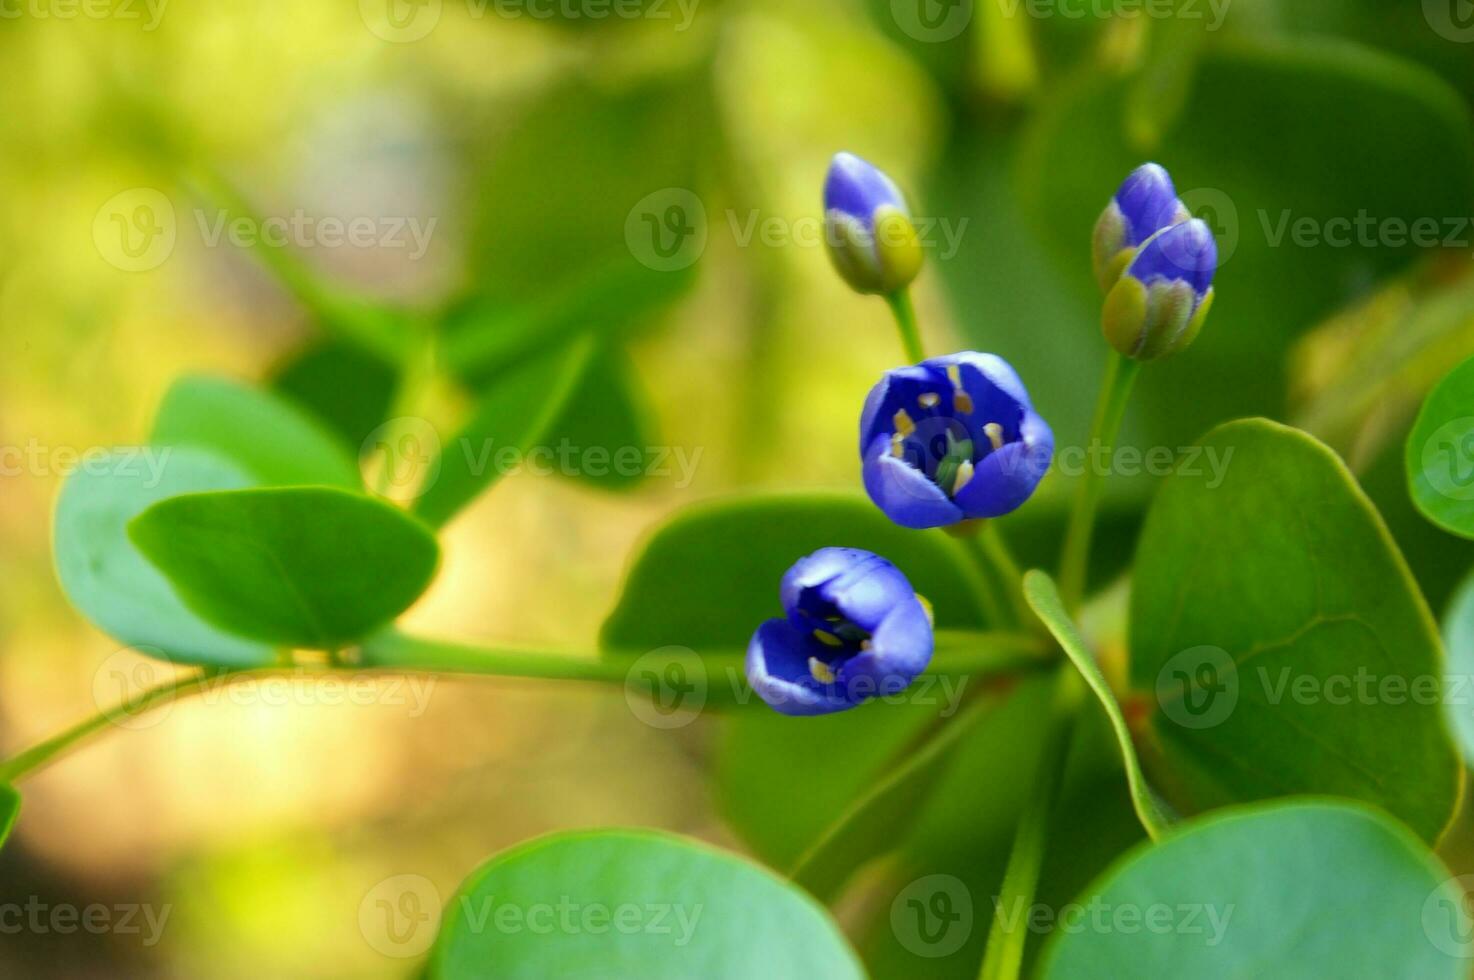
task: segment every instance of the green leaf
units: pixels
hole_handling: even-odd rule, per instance
[[[338,435],[358,456],[365,441],[386,419],[391,408],[398,380],[398,370],[378,357],[351,344],[335,339],[315,340],[292,355],[276,369],[271,383],[274,388],[311,412]]]
[[[465,505],[496,483],[509,465],[557,469],[559,463],[555,454],[542,461],[529,454],[543,439],[586,374],[592,354],[593,342],[585,337],[566,348],[555,349],[527,361],[488,384],[469,421],[441,447],[438,459],[430,463],[427,480],[414,506],[415,513],[434,526],[443,525]]]
[[[594,356],[581,380],[576,384],[560,416],[552,425],[544,442],[552,448],[568,445],[578,452],[575,471],[564,475],[602,489],[616,491],[632,489],[644,479],[649,459],[646,453],[658,444],[654,418],[645,389],[628,354],[621,345],[604,344]]]
[[[405,610],[427,587],[438,561],[438,546],[431,531],[418,521],[381,500],[336,489],[310,487],[187,494],[157,503],[129,523],[129,535],[143,553],[168,577],[189,607],[211,622],[235,633],[284,646],[337,649],[365,635]]]
[[[1243,807],[1188,823],[1160,844],[1137,848],[1082,894],[1073,928],[1057,928],[1046,950],[1040,975],[1047,980],[1084,980],[1127,976],[1215,978],[1272,977],[1417,977],[1423,980],[1466,978],[1471,947],[1462,890],[1428,850],[1405,829],[1372,809],[1321,800]]]
[[[698,650],[744,648],[763,620],[780,615],[779,586],[783,574],[800,558],[828,545],[869,549],[894,563],[933,605],[938,629],[968,629],[985,625],[976,594],[977,575],[955,543],[940,532],[920,533],[896,527],[860,494],[808,493],[746,496],[684,508],[654,534],[634,561],[618,603],[602,627],[601,647],[638,652],[676,643]]]
[[[553,834],[498,854],[472,875],[449,905],[431,962],[431,975],[441,980],[575,976],[639,980],[764,977],[776,980],[862,978],[861,966],[835,923],[816,902],[771,873],[736,856],[669,835],[647,832],[610,830]]]
[[[1405,455],[1408,482],[1413,500],[1424,516],[1448,532],[1474,539],[1474,357],[1452,369],[1431,391],[1424,402],[1408,438]]]
[[[1127,776],[1134,808],[1143,827],[1154,839],[1161,839],[1172,819],[1143,774],[1124,714],[1094,656],[1065,608],[1056,584],[1045,572],[1031,569],[1024,577],[1024,592],[1029,605],[1050,630],[1099,701],[1108,718],[1119,748]]]
[[[1447,653],[1446,682],[1449,686],[1443,699],[1449,723],[1467,766],[1474,767],[1474,573],[1464,579],[1454,594],[1443,620],[1442,635]]]
[[[21,807],[21,798],[19,794],[13,787],[0,783],[0,848],[4,844],[15,824]]]
[[[58,499],[54,524],[55,562],[60,583],[70,602],[96,626],[127,646],[181,663],[244,668],[272,663],[275,655],[269,647],[221,632],[190,610],[166,578],[138,552],[126,533],[127,523],[155,503],[180,494],[218,490],[235,490],[252,486],[254,481],[234,463],[199,449],[143,447],[118,450],[77,470],[66,482]]]
[[[1142,749],[1155,784],[1184,811],[1299,793],[1328,793],[1372,802],[1404,820],[1427,840],[1435,840],[1454,812],[1462,774],[1437,701],[1442,667],[1436,628],[1384,524],[1338,457],[1306,434],[1265,420],[1246,420],[1216,428],[1202,442],[1206,456],[1227,464],[1218,478],[1207,465],[1166,478],[1143,531],[1131,605],[1131,682],[1152,710]]]
[[[167,393],[157,415],[150,443],[156,446],[192,446],[213,451],[234,462],[264,485],[328,485],[356,489],[362,485],[356,463],[330,431],[292,404],[267,391],[222,378],[191,376],[177,380]]]

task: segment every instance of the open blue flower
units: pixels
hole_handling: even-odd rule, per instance
[[[1192,219],[1160,231],[1143,244],[1107,296],[1101,319],[1106,339],[1122,354],[1140,360],[1150,360],[1180,351],[1192,343],[1200,331],[1214,298],[1212,283],[1217,264],[1217,245],[1210,228],[1200,219]]]
[[[847,710],[875,697],[900,693],[928,665],[933,651],[933,631],[929,609],[895,565],[877,555],[855,548],[827,547],[797,561],[783,577],[780,592],[786,618],[769,619],[758,628],[749,645],[746,661],[747,678],[760,697],[779,712],[790,715],[815,715]]]
[[[923,257],[919,238],[900,190],[884,172],[854,154],[842,152],[834,156],[824,186],[826,244],[838,272],[854,288],[861,293],[892,293],[908,285],[919,272]]]
[[[896,523],[909,528],[939,527],[970,519],[1002,516],[1016,509],[1032,495],[1049,466],[1055,446],[1051,429],[1033,408],[1024,385],[1012,367],[994,354],[963,352],[889,371],[870,393],[861,417],[860,438],[864,485],[872,500]]]
[[[1109,291],[1141,245],[1158,232],[1188,219],[1190,215],[1184,204],[1178,199],[1172,179],[1166,170],[1156,163],[1146,163],[1134,170],[1121,185],[1096,223],[1092,248],[1095,271],[1103,289]]]

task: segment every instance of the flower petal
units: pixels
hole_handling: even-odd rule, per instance
[[[824,206],[826,211],[838,210],[859,220],[867,232],[873,232],[875,210],[884,205],[894,206],[909,217],[909,213],[900,190],[883,171],[854,154],[842,152],[833,157],[826,179],[824,190]]]
[[[865,487],[873,502],[895,523],[908,528],[926,528],[943,526],[959,522],[964,514],[931,480],[902,460],[891,455],[889,434],[882,432],[876,435],[863,454],[862,473]]]
[[[1187,217],[1186,209],[1178,199],[1173,182],[1166,169],[1155,163],[1146,163],[1134,170],[1126,179],[1116,193],[1114,199],[1126,224],[1125,245],[1137,246],[1159,231]]]
[[[746,673],[750,684],[762,700],[781,713],[796,716],[826,714],[854,707],[856,703],[848,699],[840,685],[820,685],[809,672],[809,657],[814,655],[815,643],[783,619],[770,619],[763,623],[753,635],[746,656]]]
[[[975,466],[973,477],[955,496],[955,502],[968,519],[998,517],[1014,511],[1032,496],[1049,467],[1053,455],[1054,440],[1051,428],[1036,412],[1028,411],[1022,420],[1020,441],[1012,442],[991,453]]]
[[[844,662],[837,673],[837,683],[848,690],[852,699],[894,694],[906,688],[926,667],[930,661],[934,646],[933,628],[924,608],[914,593],[905,601],[896,603],[872,635],[870,649]]]
[[[1217,248],[1211,229],[1200,219],[1192,219],[1164,230],[1147,241],[1128,266],[1125,274],[1150,286],[1154,281],[1179,279],[1189,282],[1200,299],[1212,282],[1217,263]]]

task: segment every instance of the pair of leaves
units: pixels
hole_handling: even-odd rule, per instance
[[[335,647],[350,642],[404,609],[425,587],[438,559],[438,547],[427,528],[388,505],[354,492],[358,482],[352,458],[324,428],[290,404],[267,393],[220,380],[199,378],[180,381],[164,400],[151,446],[114,452],[79,469],[64,486],[56,511],[55,546],[57,571],[68,597],[90,620],[123,643],[180,662],[235,668],[263,666],[276,660],[273,646]]]

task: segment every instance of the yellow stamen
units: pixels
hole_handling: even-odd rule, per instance
[[[960,369],[958,365],[953,364],[946,367],[946,372],[949,379],[954,388],[961,389],[962,385],[960,374]]]
[[[833,634],[821,629],[816,629],[812,632],[814,637],[824,644],[833,647],[840,647],[844,644],[841,639]]]
[[[861,642],[861,649],[864,651],[868,651],[872,649],[873,644],[871,640],[867,639]]]
[[[893,420],[896,431],[903,436],[908,436],[915,431],[915,425],[912,419],[904,409],[898,409],[895,414]]]
[[[833,670],[826,664],[816,658],[810,657],[808,663],[809,669],[812,677],[821,683],[826,684],[830,684],[834,683],[836,676]]]
[[[983,426],[983,431],[991,443],[994,450],[1001,449],[1004,443],[1003,427],[998,423],[994,422],[989,422]]]
[[[954,392],[953,398],[955,411],[964,414],[972,414],[975,408],[970,395],[964,391],[959,389]]]
[[[897,458],[903,458],[904,454],[904,436],[898,432],[892,434],[891,445],[891,455]]]
[[[956,476],[951,492],[955,496],[972,478],[974,474],[974,464],[970,461],[963,461],[957,469]]]
[[[936,407],[940,400],[940,396],[934,392],[922,393],[918,398],[918,403],[922,408],[929,409]]]

